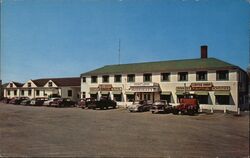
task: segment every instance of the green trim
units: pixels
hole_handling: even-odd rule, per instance
[[[182,91],[178,91],[177,90],[176,95],[184,95],[184,92]]]
[[[126,96],[127,94],[130,95],[134,95],[134,92],[126,92]]]
[[[195,94],[198,95],[209,95],[208,91],[196,91]]]
[[[109,94],[109,91],[101,91],[101,94]]]
[[[230,91],[216,91],[215,90],[214,95],[216,95],[229,96],[230,95]]]
[[[112,91],[113,94],[121,94],[123,92],[119,91]]]
[[[160,93],[162,94],[160,95],[171,95],[171,91],[164,91]]]
[[[90,91],[89,94],[97,94],[99,92],[97,91]]]

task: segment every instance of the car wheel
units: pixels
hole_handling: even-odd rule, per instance
[[[152,111],[151,110],[152,114],[156,113],[153,111]]]

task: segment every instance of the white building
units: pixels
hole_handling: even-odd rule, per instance
[[[207,46],[201,46],[201,58],[195,59],[190,59],[166,61],[140,63],[113,65],[109,65],[81,74],[81,98],[87,98],[91,97],[99,99],[102,96],[108,96],[117,101],[119,105],[126,106],[134,100],[149,100],[153,101],[158,100],[166,100],[173,105],[177,105],[179,101],[179,98],[183,97],[184,91],[197,94],[202,109],[215,109],[222,110],[226,109],[232,111],[236,111],[243,103],[243,97],[247,92],[247,79],[246,72],[239,67],[215,58],[207,58]]]
[[[80,89],[80,78],[78,77],[73,77],[69,78],[48,78],[42,79],[30,80],[23,84],[21,83],[14,82],[10,82],[4,90],[4,97],[10,98],[17,97],[21,97],[38,98],[43,97],[47,98],[52,95],[58,95],[62,97],[63,98],[69,98],[76,101],[79,97]]]

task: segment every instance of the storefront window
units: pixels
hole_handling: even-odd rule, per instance
[[[185,97],[182,95],[177,95],[177,103],[180,103],[180,99]]]
[[[121,75],[115,75],[114,78],[114,82],[121,82]]]
[[[216,71],[216,76],[217,80],[229,80],[229,71],[227,70],[222,70],[220,71]]]
[[[178,80],[181,81],[188,81],[188,72],[179,72],[178,75]]]
[[[8,97],[10,94],[10,90],[7,91]]]
[[[128,103],[129,102],[133,102],[135,98],[133,94],[127,94],[126,96],[127,98]]]
[[[143,74],[144,83],[145,82],[151,82],[152,78],[152,74]]]
[[[91,83],[97,83],[97,76],[91,76]]]
[[[200,72],[196,72],[196,80],[199,81],[206,81],[207,79],[207,71],[198,71]]]
[[[229,105],[229,96],[218,95],[217,97],[216,95],[216,104],[223,105]]]
[[[122,95],[120,94],[114,94],[114,100],[119,102],[122,101]]]
[[[90,94],[90,98],[97,99],[97,94]]]
[[[208,104],[208,95],[197,95],[197,98],[200,104]]]
[[[161,81],[170,81],[170,73],[161,73]]]
[[[164,100],[168,102],[169,104],[171,101],[171,95],[160,95],[160,100]]]
[[[31,96],[31,92],[33,91],[29,90],[28,91],[28,96]]]
[[[21,95],[24,95],[24,90],[21,90]]]

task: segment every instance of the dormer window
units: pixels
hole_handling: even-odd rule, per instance
[[[12,88],[13,87],[13,83],[10,83],[10,87]]]
[[[52,87],[52,82],[49,82],[48,85],[50,87]]]
[[[31,87],[31,83],[29,81],[28,86],[29,87]]]

